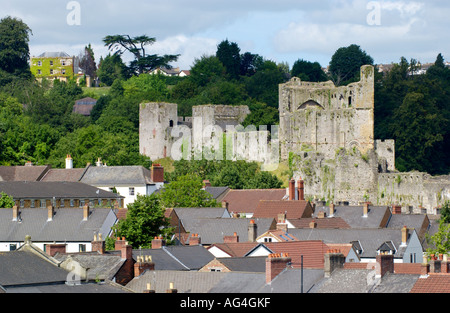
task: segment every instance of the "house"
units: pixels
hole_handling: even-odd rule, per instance
[[[252,218],[255,210],[258,205],[259,201],[264,200],[281,200],[286,198],[286,189],[244,189],[240,190],[236,189],[230,189],[227,193],[222,199],[222,200],[227,206],[228,211],[234,214],[238,214],[247,218]]]
[[[256,242],[279,242],[294,241],[299,240],[293,236],[282,229],[277,229],[275,230],[269,230],[262,234],[256,238]]]
[[[99,160],[97,166],[89,166],[83,176],[81,177],[80,182],[111,192],[116,191],[118,195],[122,195],[124,198],[124,207],[134,202],[138,195],[149,195],[164,186],[164,168],[158,164],[153,164],[150,170],[142,166],[103,166]]]
[[[38,181],[52,168],[48,165],[42,166],[34,166],[31,162],[27,162],[24,166],[0,166],[0,181]]]
[[[323,240],[325,244],[334,244],[351,243],[355,249],[361,262],[374,262],[377,254],[382,253],[388,253],[394,256],[395,262],[402,263],[420,263],[422,260],[423,248],[416,231],[403,226],[401,229],[388,229],[384,228],[370,229],[320,229],[316,228],[292,229],[288,232],[300,240]]]
[[[75,101],[75,103],[73,107],[73,113],[77,113],[86,116],[90,116],[91,111],[97,102],[97,100],[93,98],[89,97],[86,97]]]
[[[8,195],[12,197],[15,202],[17,207],[22,208],[46,208],[51,205],[54,208],[82,208],[86,203],[92,207],[96,206],[111,207],[117,202],[121,207],[123,204],[123,197],[117,194],[107,191],[79,182],[54,182],[32,181],[4,181],[0,183],[0,192],[4,192]]]
[[[32,237],[35,245],[45,252],[47,251],[47,246],[51,244],[59,244],[64,245],[64,249],[69,252],[92,251],[92,239],[93,233],[99,233],[106,237],[110,234],[111,228],[117,222],[117,218],[112,209],[104,208],[90,208],[87,204],[82,208],[54,208],[50,206],[47,208],[20,208],[16,206],[10,209],[0,209],[0,251],[10,251],[15,250],[24,244],[24,239],[27,235]]]
[[[185,77],[190,75],[190,71],[188,70],[180,70],[180,67],[174,68],[159,67],[150,72],[150,74],[158,74],[166,76],[172,76]]]
[[[90,281],[88,282],[79,280],[72,269],[68,270],[61,267],[61,262],[49,255],[45,253],[38,247],[31,242],[31,238],[28,236],[23,239],[24,243],[21,247],[14,251],[0,253],[0,292],[11,293],[126,293],[131,291],[110,281],[105,281],[101,283]]]

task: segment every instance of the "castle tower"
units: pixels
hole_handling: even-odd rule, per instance
[[[162,158],[171,156],[170,153],[172,145],[171,129],[176,125],[178,120],[177,109],[177,104],[169,103],[153,103],[144,103],[140,104],[139,121],[139,149],[140,153],[149,157],[153,161]]]

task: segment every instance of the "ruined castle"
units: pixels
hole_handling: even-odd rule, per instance
[[[450,200],[450,176],[433,177],[426,173],[413,172],[405,173],[397,172],[395,168],[395,140],[374,140],[374,66],[361,66],[360,81],[344,86],[335,86],[331,81],[315,83],[302,81],[295,77],[283,84],[279,85],[279,107],[280,121],[277,133],[271,134],[266,130],[247,129],[243,132],[235,131],[250,112],[247,106],[207,105],[193,106],[192,117],[177,117],[177,104],[165,103],[142,103],[140,110],[140,152],[154,160],[165,157],[180,158],[175,152],[182,150],[185,157],[192,154],[185,152],[197,151],[207,148],[213,154],[219,150],[222,144],[217,141],[224,134],[231,136],[232,158],[253,161],[264,162],[281,159],[288,162],[295,180],[302,178],[304,182],[305,194],[306,199],[327,202],[357,204],[368,201],[380,205],[401,205],[403,213],[435,213],[446,200]],[[266,145],[269,137],[272,145]]]

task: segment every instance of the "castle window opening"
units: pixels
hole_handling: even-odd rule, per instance
[[[351,95],[348,99],[348,104],[350,108],[352,105],[352,98]]]
[[[174,124],[173,120],[170,120],[169,122],[169,126],[172,127],[174,126]]]

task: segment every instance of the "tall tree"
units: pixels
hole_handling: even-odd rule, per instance
[[[22,77],[31,77],[28,61],[29,59],[29,35],[33,33],[30,28],[23,22],[19,19],[8,16],[4,18],[0,21],[0,70],[4,76],[10,74]]]
[[[300,59],[295,61],[292,68],[291,72],[291,76],[299,77],[301,79],[305,81],[318,82],[326,81],[328,79],[320,64],[317,62],[311,62]]]
[[[373,58],[364,51],[357,45],[353,44],[347,47],[339,48],[333,55],[330,62],[329,70],[336,85],[345,85],[352,82],[358,81],[360,77],[360,67],[363,65],[373,65]]]
[[[90,43],[89,44],[89,45],[85,47],[83,53],[81,53],[79,57],[80,61],[80,67],[84,72],[85,74],[90,76],[93,80],[96,77],[97,65],[96,65],[94,53]]]
[[[156,38],[145,35],[131,37],[128,35],[108,35],[102,40],[108,48],[116,53],[121,55],[126,51],[132,53],[135,59],[130,62],[130,68],[134,73],[141,74],[146,71],[150,71],[158,67],[164,67],[171,68],[170,62],[176,61],[180,55],[159,55],[155,54],[149,55],[146,51],[146,46],[154,44],[156,42]]]
[[[223,40],[217,47],[216,56],[222,63],[226,69],[226,73],[232,79],[238,79],[241,71],[241,62],[240,49],[236,42],[230,42],[227,40]]]
[[[107,86],[111,86],[116,79],[127,79],[127,71],[126,66],[123,62],[121,56],[117,54],[109,54],[103,59],[102,57],[100,60],[99,67],[97,73],[98,77],[102,83]]]

